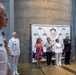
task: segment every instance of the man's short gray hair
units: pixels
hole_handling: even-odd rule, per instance
[[[0,5],[0,14],[4,8],[4,6],[1,2]]]
[[[17,34],[16,32],[13,32],[12,35]]]

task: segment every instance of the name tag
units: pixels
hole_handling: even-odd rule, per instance
[[[0,43],[0,47],[4,45]]]

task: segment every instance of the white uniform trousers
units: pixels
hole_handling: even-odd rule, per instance
[[[61,66],[61,61],[62,53],[57,53],[55,54],[56,58],[56,64],[57,66]]]
[[[17,69],[19,56],[10,56],[10,63],[12,70],[13,73],[17,72]]]
[[[7,73],[7,64],[8,60],[7,59],[7,55],[6,51],[2,50],[0,50],[0,75],[6,75]]]

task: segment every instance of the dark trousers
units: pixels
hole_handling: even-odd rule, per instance
[[[70,52],[65,52],[65,64],[69,64],[70,62]]]
[[[52,52],[46,52],[47,58],[47,65],[50,65],[51,64]]]

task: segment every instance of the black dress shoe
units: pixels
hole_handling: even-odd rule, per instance
[[[67,65],[67,63],[64,64]]]
[[[41,68],[41,66],[38,67]]]

